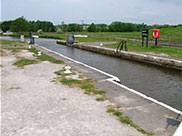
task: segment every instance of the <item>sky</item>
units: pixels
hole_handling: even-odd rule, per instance
[[[129,22],[134,23],[143,23],[151,25],[154,24],[169,24],[173,25],[178,24],[182,24],[182,0],[1,0],[1,21],[12,20],[17,18],[23,16],[28,20],[35,20],[50,21],[54,23],[55,25],[60,24],[64,21],[65,24],[72,23],[77,23],[81,24],[82,22],[87,24],[94,23],[99,24],[97,23],[102,23],[109,24],[115,21]]]

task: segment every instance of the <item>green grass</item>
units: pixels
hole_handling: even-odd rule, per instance
[[[45,33],[43,34],[39,34],[39,37],[44,38],[50,38],[57,39],[66,40],[66,35],[55,33]]]
[[[43,55],[36,57],[41,61],[49,61],[56,64],[64,64],[64,61],[60,60],[58,60],[54,58],[43,53],[41,54]]]
[[[94,88],[96,87],[92,84],[93,80],[91,79],[78,80],[74,79],[66,79],[65,74],[60,74],[60,71],[53,72],[56,73],[54,74],[61,75],[62,78],[61,78],[60,82],[65,85],[68,85],[70,87],[78,87],[84,90],[85,90],[85,94],[91,95],[95,95],[98,94],[103,96],[104,98],[105,96],[106,91],[97,89],[98,88]]]
[[[38,54],[39,51],[35,48],[32,48],[28,49],[29,51],[35,53],[33,54]]]
[[[110,113],[111,113],[116,116],[118,117],[118,118],[121,122],[131,126],[137,130],[138,131],[142,133],[143,134],[145,134],[149,136],[153,136],[154,134],[154,133],[146,131],[137,125],[128,117],[123,115],[123,113],[118,110],[117,110],[113,108],[108,108],[107,112]]]
[[[53,73],[57,75],[63,75],[60,73],[64,70],[60,70]]]
[[[64,64],[64,61],[60,60],[58,60],[54,58],[43,53],[42,52],[41,56],[38,56],[36,55],[39,60],[42,61],[49,61],[56,64]],[[37,54],[38,54],[39,51],[35,48],[32,48],[28,49],[29,51],[34,53]]]
[[[90,36],[88,37],[98,37],[102,39],[102,37],[104,41],[109,41],[115,39],[115,41],[116,41],[122,38],[128,38],[126,37],[133,39],[138,38],[136,39],[140,39],[142,38],[141,36],[141,32],[101,32],[103,33],[99,32],[77,32],[77,34],[84,34]],[[169,40],[169,36],[172,36],[172,41],[182,41],[182,31],[182,26],[178,26],[178,27],[161,28],[160,31],[160,36],[162,36],[158,39],[163,40],[167,40],[167,41]],[[152,35],[152,33],[153,29],[150,29],[149,32],[149,40],[153,40]],[[174,38],[176,37],[181,37],[181,38]],[[92,38],[94,39],[96,38]]]
[[[4,40],[0,39],[0,44],[3,45],[8,45],[12,46],[19,45],[24,45],[24,43],[19,42],[21,41],[16,41]]]
[[[105,101],[105,98],[104,97],[100,97],[95,99],[98,101]]]
[[[139,52],[144,52],[142,53],[148,52],[152,52],[156,54],[162,54],[160,53],[166,54],[173,58],[181,59],[182,57],[182,48],[171,47],[156,45],[158,46],[153,45],[149,45],[149,47],[147,48],[144,46],[143,48],[141,44],[136,44],[131,41],[130,40],[127,44],[128,48],[128,51]],[[110,45],[104,45],[105,47],[114,48],[116,49],[118,45],[118,43]]]
[[[76,41],[83,42],[90,42],[107,41],[117,41],[121,39],[122,38],[128,38],[126,37],[133,39],[138,38],[136,39],[141,39],[141,32],[76,32],[76,34],[85,34],[89,36],[88,38],[76,38]],[[176,26],[178,27],[174,27],[162,28],[160,29],[160,33],[161,37],[158,39],[163,40],[169,41],[169,36],[172,36],[171,40],[174,41],[182,41],[182,38],[174,38],[177,37],[182,37],[182,26]],[[66,40],[67,35],[72,33],[68,32],[67,32],[63,34],[53,33],[47,33],[39,34],[39,37],[44,38],[50,38]],[[149,40],[152,40],[152,30],[154,29],[150,29],[149,32]],[[10,36],[20,36],[20,34],[14,34]],[[24,32],[25,36],[29,36],[29,34]]]
[[[38,63],[38,61],[29,59],[23,59],[25,58],[22,59],[17,61],[12,65],[15,65],[19,67],[22,67],[26,65],[34,64]]]
[[[75,85],[80,85],[81,83],[81,81],[79,80],[71,79],[67,79],[65,78],[61,80],[61,82],[62,84],[70,86]]]

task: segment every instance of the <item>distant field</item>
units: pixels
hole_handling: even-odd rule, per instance
[[[115,40],[122,38],[137,39],[141,39],[141,32],[79,32],[75,33],[78,34],[85,34],[91,37],[95,38],[97,37],[103,39],[117,39]],[[179,26],[175,28],[164,28],[160,29],[160,38],[158,39],[163,40],[170,41],[168,40],[175,41],[182,41],[182,26]],[[149,40],[153,40],[152,35],[152,30],[149,30]]]
[[[89,42],[106,41],[119,41],[122,39],[129,39],[127,40],[134,39],[141,39],[141,32],[75,32],[75,34],[83,34],[88,35],[88,38],[76,38],[76,41],[81,42]],[[182,42],[182,26],[177,26],[179,27],[165,28],[160,29],[160,36],[159,40],[163,40],[167,42],[173,41]],[[39,34],[40,37],[45,38],[50,38],[66,40],[66,36],[71,33],[67,32],[62,34],[56,33],[46,33],[46,32],[42,34]],[[153,40],[152,35],[152,30],[149,30],[149,40]],[[18,36],[21,34],[14,34],[10,36]],[[29,36],[29,34],[27,33],[25,33],[25,36]],[[36,32],[35,34],[37,34]]]
[[[88,38],[76,38],[77,41],[82,42],[88,42],[105,41],[118,41],[122,39],[122,38],[131,39],[141,39],[141,32],[75,32],[75,34],[81,34],[88,35]],[[172,41],[182,41],[182,26],[177,26],[179,27],[171,28],[164,28],[160,29],[160,36],[159,40]],[[66,35],[71,34],[68,32],[63,34],[51,33],[46,33],[38,35],[41,37],[48,38],[64,39],[64,40],[66,39]],[[153,40],[152,35],[152,30],[149,30],[149,40]]]

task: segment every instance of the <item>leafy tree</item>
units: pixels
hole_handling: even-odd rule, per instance
[[[108,26],[105,24],[98,24],[96,25],[97,31],[102,32],[107,32],[108,30]]]
[[[88,32],[96,32],[97,30],[96,26],[93,22],[87,29]]]
[[[13,32],[27,32],[29,29],[29,24],[23,17],[19,17],[21,18],[18,18],[12,22],[11,27],[10,25],[10,30]]]
[[[74,31],[75,32],[81,32],[83,29],[81,25],[77,24],[69,24],[67,27],[67,31],[70,32]]]
[[[0,27],[0,34],[4,33],[3,32]]]
[[[11,26],[11,23],[14,21],[5,21],[1,23],[0,28],[1,28],[3,32],[9,31]]]

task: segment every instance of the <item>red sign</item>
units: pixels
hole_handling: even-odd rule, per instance
[[[153,38],[159,38],[160,34],[160,30],[158,29],[153,29]]]

